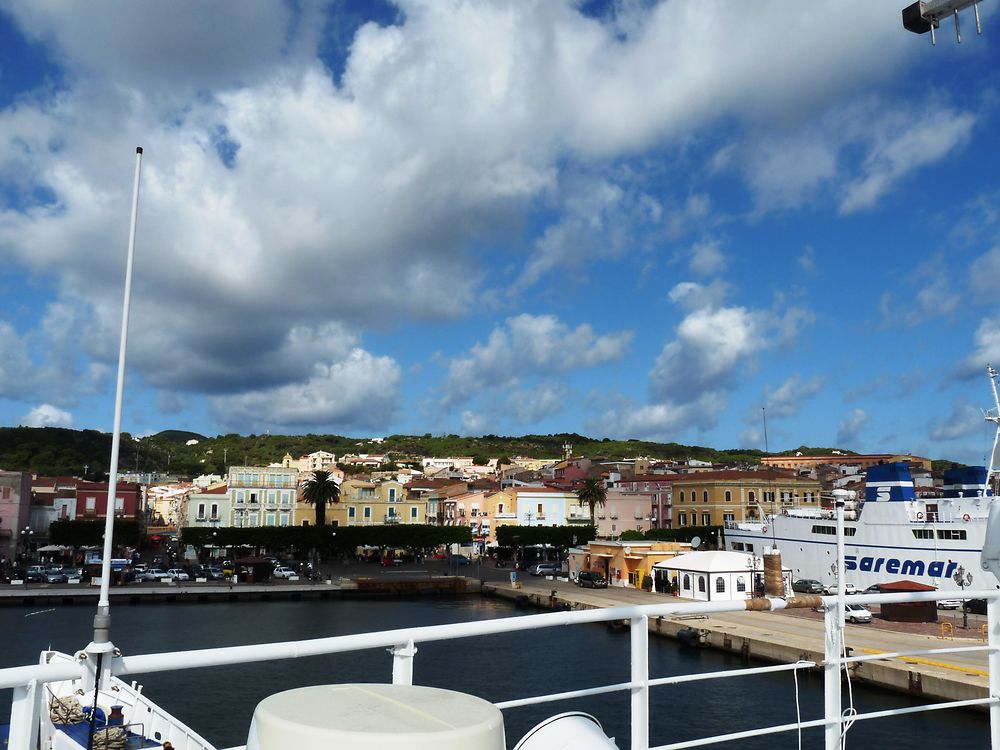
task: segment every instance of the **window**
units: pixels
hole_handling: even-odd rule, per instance
[[[364,520],[370,520],[372,516],[372,508],[369,506],[365,506],[363,509],[363,516]]]
[[[289,526],[290,520],[290,515],[287,513],[281,513],[279,516],[279,525],[283,527]]]
[[[206,507],[204,503],[199,503],[198,508],[197,515],[198,519],[204,519],[205,515],[205,509]]]
[[[815,534],[819,534],[835,536],[836,534],[836,526],[812,525],[812,532]],[[856,535],[857,529],[854,527],[849,527],[845,526],[844,531],[845,537]]]
[[[683,575],[683,589],[690,590],[691,587],[690,582],[690,578],[688,574]]]
[[[687,526],[687,514],[683,512],[678,514],[678,526]]]
[[[705,576],[698,576],[698,591],[703,593],[706,592],[706,581]]]
[[[724,577],[718,577],[716,581],[715,589],[716,593],[725,593],[726,588],[725,581]]]
[[[711,517],[710,513],[702,513],[702,525],[707,526],[711,525]]]
[[[396,495],[396,488],[389,488],[388,493],[388,502],[395,502],[397,498]]]
[[[96,497],[87,497],[85,500],[85,508],[86,512],[92,513],[96,511]]]
[[[706,503],[709,501],[709,494],[707,490],[703,490],[703,502]]]
[[[967,532],[963,529],[941,529],[937,531],[938,539],[947,540],[965,540],[967,537]]]
[[[115,497],[115,511],[120,512],[124,511],[124,497]]]
[[[497,508],[497,513],[499,514],[503,514],[504,512],[504,504],[502,503],[498,503]]]
[[[538,518],[544,518],[544,507],[542,503],[538,503],[536,513]]]
[[[914,537],[918,539],[934,539],[934,531],[931,529],[913,529],[912,532]]]
[[[809,503],[814,502],[814,493],[811,491],[804,491],[804,502]]]
[[[418,520],[418,506],[410,506],[410,518],[413,520]]]
[[[211,519],[218,519],[219,515],[218,510],[218,504],[214,503],[211,506]]]
[[[746,583],[744,577],[740,576],[736,580],[736,590],[739,592],[746,592]]]
[[[725,492],[724,499],[725,497],[725,502],[731,502],[732,500],[732,493],[730,490],[726,490]]]
[[[258,494],[255,492],[252,492],[248,493],[249,497],[248,496],[249,502],[250,504],[254,504],[258,503]]]
[[[754,491],[749,491],[748,495],[748,499],[749,503],[755,503],[756,501],[756,496]]]
[[[683,490],[680,493],[680,498],[679,502],[682,503],[686,502],[685,501],[685,494]]]
[[[744,544],[741,542],[733,542],[732,547],[734,551],[742,551],[744,548]]]
[[[276,517],[274,513],[267,513],[265,516],[265,526],[272,527],[276,525]]]
[[[724,514],[723,518],[724,522],[733,522],[735,519],[735,514],[733,513],[724,513]]]
[[[348,519],[352,519],[356,518],[356,507],[352,506],[351,505],[348,509]]]
[[[236,500],[235,500],[237,504],[243,504],[245,501],[245,497],[244,492],[241,490],[236,492]]]
[[[775,503],[775,491],[765,491],[763,494],[765,504],[766,503]]]

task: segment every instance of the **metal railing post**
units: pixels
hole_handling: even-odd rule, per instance
[[[991,648],[987,653],[989,695],[994,699],[1000,698],[1000,600],[994,597],[987,600],[987,614],[988,644]],[[990,731],[990,747],[994,750],[1000,750],[1000,704],[995,702],[989,705]]]
[[[825,742],[825,750],[839,750],[841,744],[842,722],[841,693],[841,630],[837,621],[838,611],[837,606],[827,606],[824,611],[825,632],[824,647],[824,718],[827,723],[824,728]]]
[[[4,747],[35,747],[38,741],[39,720],[38,691],[38,682],[33,680],[26,685],[14,688],[11,710],[8,742]]]
[[[412,685],[413,681],[413,661],[418,649],[414,646],[414,642],[411,638],[405,645],[396,646],[391,649],[393,657],[392,680],[392,684],[399,685]]]
[[[649,632],[647,616],[642,615],[630,619],[631,673],[630,677],[631,727],[631,750],[649,750],[649,700],[648,645]]]

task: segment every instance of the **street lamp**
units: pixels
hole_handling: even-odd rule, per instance
[[[960,565],[953,574],[953,579],[963,592],[963,597],[965,587],[971,584],[973,579],[971,572],[967,572],[964,567]],[[968,610],[966,606],[966,602],[963,598],[962,606],[963,610],[963,629],[968,629]]]
[[[26,526],[20,533],[22,542],[23,553],[26,559],[30,559],[30,544],[31,538],[34,533],[30,526]]]

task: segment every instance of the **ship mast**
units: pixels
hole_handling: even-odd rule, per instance
[[[987,474],[987,487],[992,488],[995,496],[1000,492],[1000,471],[998,451],[1000,447],[1000,394],[998,394],[998,372],[988,363],[987,368],[991,383],[994,399],[994,408],[985,413],[985,419],[997,425],[996,431]]]

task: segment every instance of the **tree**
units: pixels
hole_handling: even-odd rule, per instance
[[[598,507],[604,508],[607,497],[607,492],[603,480],[596,478],[589,478],[584,480],[581,486],[576,492],[579,504],[588,506],[590,511],[590,517],[592,521],[596,518],[594,510]]]
[[[322,470],[312,471],[312,476],[305,480],[303,485],[302,500],[315,506],[317,526],[323,526],[326,522],[326,510],[327,504],[340,502],[340,487],[330,472]]]

